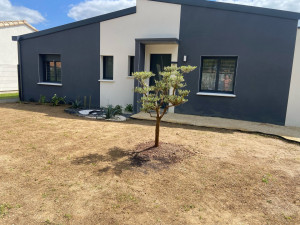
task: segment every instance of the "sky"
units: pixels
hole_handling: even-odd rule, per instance
[[[95,16],[130,7],[136,5],[135,0],[0,0],[0,21],[9,20],[27,20],[28,22],[39,30],[42,30],[80,20]],[[212,1],[216,1],[228,3],[239,4],[263,7],[277,9],[292,11],[300,13],[300,0],[210,0]]]

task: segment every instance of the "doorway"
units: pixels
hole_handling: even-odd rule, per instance
[[[150,86],[151,86],[155,84],[155,80],[160,80],[161,78],[160,74],[158,73],[164,70],[164,67],[171,66],[171,54],[151,54],[150,57],[150,71],[156,75],[152,77],[151,77],[149,82]]]

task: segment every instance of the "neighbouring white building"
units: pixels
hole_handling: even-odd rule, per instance
[[[16,21],[0,21],[0,80],[0,92],[17,91],[18,89],[18,71],[17,67],[18,63],[18,53],[17,42],[12,41],[12,36],[22,35],[25,34],[35,32],[38,30],[32,26],[24,20],[18,20]]]

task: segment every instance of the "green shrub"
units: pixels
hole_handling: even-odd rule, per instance
[[[65,104],[66,102],[65,98],[66,98],[66,96],[64,97],[58,97],[55,93],[54,95],[51,99],[51,104],[54,106],[58,106],[60,104]]]
[[[127,104],[125,108],[125,111],[129,112],[133,112],[133,105],[131,104]]]
[[[122,113],[122,106],[118,105],[117,104],[114,108],[115,112],[116,110],[115,114],[117,115],[121,115]]]
[[[46,96],[40,95],[39,103],[41,104],[45,104],[46,102]]]
[[[122,114],[122,106],[118,105],[117,104],[114,108],[112,105],[108,105],[106,109],[106,111],[105,118],[108,119],[109,119],[115,116],[115,115]]]
[[[81,107],[81,101],[79,100],[74,100],[76,101],[72,101],[72,106],[70,106],[74,109],[77,109]]]

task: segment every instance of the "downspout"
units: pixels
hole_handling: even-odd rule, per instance
[[[20,44],[21,39],[20,36],[12,36],[12,41],[17,41],[18,51],[18,83],[19,93],[19,97],[20,101],[23,101],[24,100],[23,95],[23,90],[22,73],[22,68],[21,51],[21,42]]]

